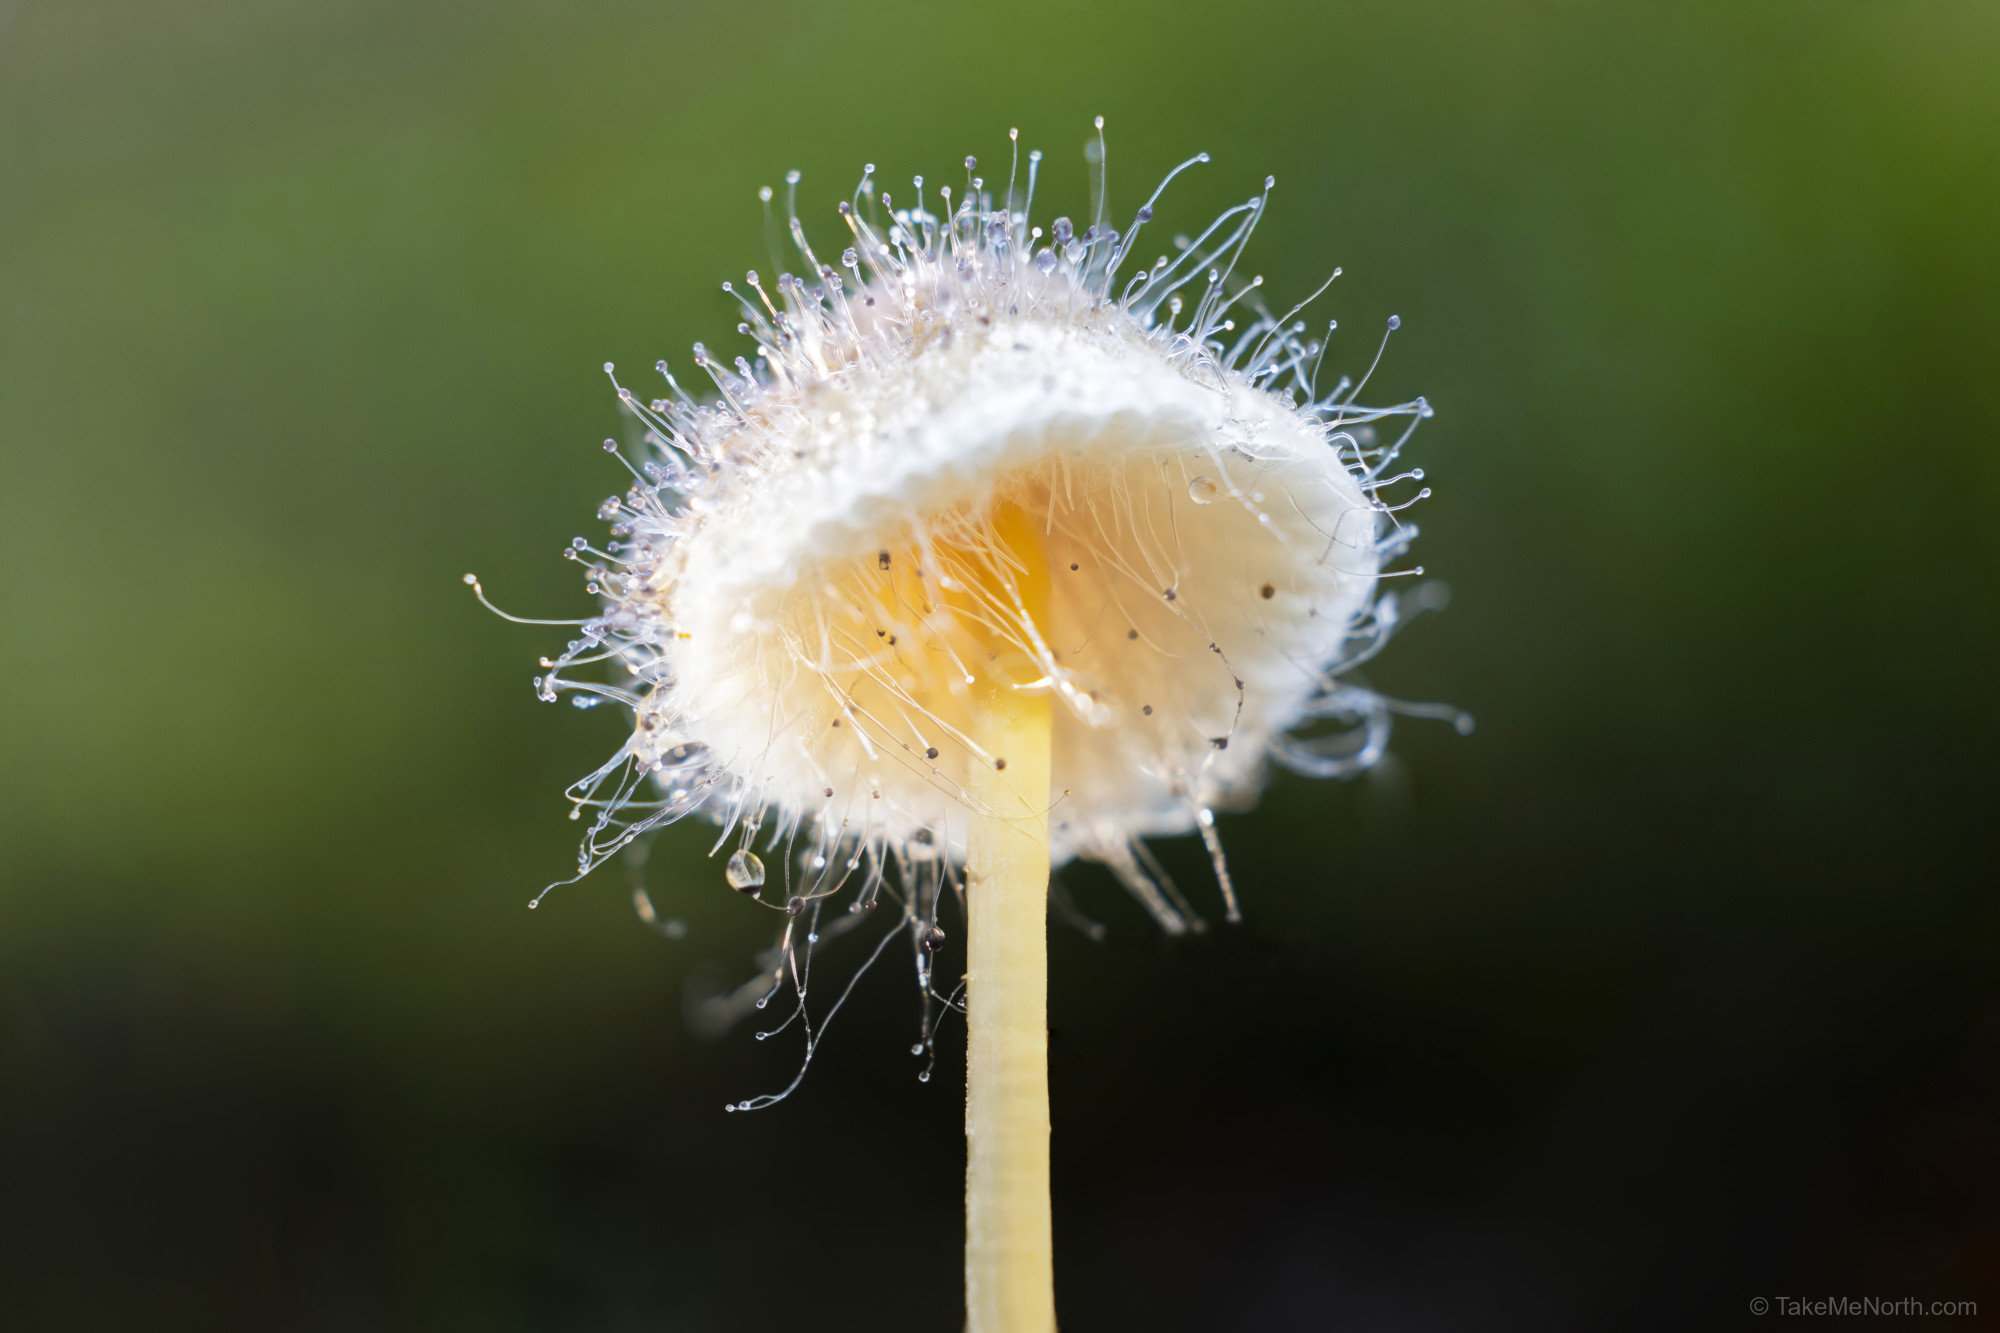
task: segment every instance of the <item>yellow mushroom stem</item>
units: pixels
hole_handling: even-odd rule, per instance
[[[1055,1328],[1050,1193],[1050,1124],[1047,1069],[1047,914],[1052,696],[1047,689],[1024,688],[1043,674],[1013,643],[992,643],[996,669],[979,673],[971,704],[971,738],[994,762],[977,766],[969,786],[976,808],[969,832],[966,894],[969,917],[967,1000],[969,1042],[967,1078],[966,1289],[968,1333],[1047,1333]],[[985,564],[991,585],[978,590],[984,602],[1017,609],[1023,622],[1048,625],[1049,574],[1037,525],[1020,507],[1003,501],[992,513],[998,558]]]

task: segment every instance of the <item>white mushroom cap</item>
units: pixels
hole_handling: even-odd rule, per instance
[[[970,673],[992,671],[1057,692],[1051,832],[1055,860],[1195,827],[1197,811],[1255,793],[1269,736],[1297,724],[1375,588],[1378,514],[1315,420],[1233,377],[1206,385],[1166,358],[1135,321],[1117,311],[1090,327],[1004,317],[848,388],[802,394],[817,421],[804,458],[772,458],[754,484],[723,498],[684,533],[654,580],[661,614],[678,632],[664,652],[676,688],[659,702],[674,741],[693,740],[776,803],[876,825],[897,840],[929,828],[955,853],[962,845],[966,767],[992,763],[963,738]],[[1009,627],[1025,661],[990,663],[943,594],[972,580],[941,552],[1004,499],[1037,519],[1052,576],[1046,623]]]
[[[1379,444],[1368,421],[1428,416],[1424,401],[1361,409],[1347,380],[1324,394],[1315,386],[1323,348],[1254,303],[1256,285],[1230,276],[1269,193],[1230,210],[1176,258],[1122,274],[1150,202],[1127,235],[1057,219],[1050,240],[976,181],[955,210],[893,209],[879,228],[842,204],[855,244],[843,257],[848,279],[816,259],[795,217],[790,227],[813,280],[781,276],[775,302],[754,272],[742,300],[759,358],[732,373],[695,345],[722,398],[704,406],[682,391],[645,405],[623,387],[619,397],[648,427],[638,486],[604,506],[615,538],[604,552],[577,543],[607,610],[537,684],[545,698],[576,687],[626,701],[637,719],[631,742],[572,796],[601,812],[584,847],[583,870],[642,830],[698,810],[734,829],[806,835],[807,892],[824,896],[864,860],[963,858],[971,766],[1005,763],[970,740],[964,712],[976,676],[1056,694],[1050,824],[1052,861],[1081,856],[1108,862],[1170,928],[1183,920],[1139,839],[1199,830],[1220,859],[1211,811],[1254,800],[1270,757],[1322,776],[1357,772],[1381,754],[1388,704],[1336,675],[1381,644],[1395,624],[1395,601],[1376,590],[1412,535],[1382,491],[1423,474],[1390,475],[1404,438]],[[1047,606],[1035,613],[997,597],[1015,552],[994,540],[993,515],[1004,504],[1031,518],[1049,574]],[[569,663],[606,656],[630,673],[623,686],[592,686],[561,675]],[[1344,734],[1307,743],[1288,733],[1320,717],[1349,724]]]

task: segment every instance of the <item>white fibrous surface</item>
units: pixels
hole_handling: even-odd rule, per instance
[[[698,343],[695,360],[718,394],[697,402],[660,362],[669,393],[651,402],[618,388],[644,434],[630,489],[604,504],[611,540],[573,546],[605,608],[536,683],[541,695],[622,702],[635,719],[629,742],[570,795],[590,825],[580,872],[658,825],[698,811],[725,826],[718,845],[792,849],[791,914],[842,892],[857,909],[890,892],[922,930],[964,856],[971,768],[1005,762],[971,741],[966,711],[976,678],[1054,694],[1051,859],[1104,861],[1170,931],[1197,918],[1145,849],[1145,837],[1199,832],[1228,888],[1212,812],[1252,802],[1273,760],[1314,776],[1351,776],[1381,756],[1392,703],[1340,677],[1382,645],[1398,623],[1397,599],[1383,590],[1414,530],[1399,511],[1426,493],[1397,460],[1426,403],[1360,407],[1355,384],[1320,384],[1324,347],[1296,314],[1273,315],[1237,266],[1270,187],[1150,262],[1139,258],[1158,192],[1127,228],[1035,223],[1030,185],[998,190],[969,172],[966,190],[895,202],[870,179],[840,208],[843,255],[824,264],[791,220],[800,273],[735,286],[751,347],[729,367]],[[994,540],[992,516],[1003,505],[1029,516],[1048,570],[1046,605],[1009,604],[1011,550]],[[608,660],[612,679],[590,680],[578,668]]]

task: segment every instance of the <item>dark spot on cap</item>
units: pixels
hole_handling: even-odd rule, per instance
[[[824,791],[825,797],[830,798],[834,796],[834,789],[828,786]]]
[[[832,721],[831,725],[836,728],[841,726],[841,720],[837,718]]]
[[[886,630],[878,629],[876,632],[879,638],[886,634]]]
[[[1147,716],[1151,716],[1154,710],[1152,706],[1150,704],[1142,706],[1142,713]]]
[[[927,759],[936,759],[939,755],[939,750],[935,747],[927,747],[925,753]]]
[[[1175,590],[1171,588],[1163,589],[1163,595],[1167,601],[1173,601],[1177,599],[1177,594]]]
[[[1007,765],[1007,761],[1003,758],[995,758],[994,765],[996,770],[1004,770]]]
[[[1072,571],[1076,571],[1079,569],[1079,565],[1074,562],[1070,564],[1070,568]]]
[[[886,640],[889,645],[894,645],[897,641],[896,636],[892,635],[888,635]]]
[[[1268,600],[1272,599],[1275,594],[1275,588],[1272,584],[1266,583],[1260,589],[1260,595],[1263,599]]]
[[[1226,750],[1228,743],[1228,737],[1224,736],[1211,738],[1211,743],[1216,750]]]
[[[891,554],[888,550],[883,550],[878,553],[878,564],[879,568],[886,570],[890,568],[892,563]]]
[[[1135,629],[1129,629],[1127,635],[1128,640],[1137,640],[1139,637],[1139,632]]]

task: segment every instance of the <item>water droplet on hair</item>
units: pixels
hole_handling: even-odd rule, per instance
[[[1045,275],[1052,273],[1056,267],[1058,261],[1053,249],[1045,248],[1036,253],[1034,263],[1038,271]]]
[[[935,924],[925,930],[922,937],[922,946],[928,952],[934,953],[942,949],[946,940],[945,932]]]
[[[802,913],[806,905],[805,898],[795,895],[786,900],[785,910],[788,916],[797,916]]]
[[[725,879],[731,888],[744,893],[755,893],[765,881],[765,867],[757,855],[747,850],[739,849],[730,856],[725,866]]]
[[[1188,483],[1188,492],[1191,500],[1197,505],[1206,505],[1214,502],[1220,493],[1220,489],[1214,480],[1204,475],[1195,477]]]
[[[1392,331],[1397,330],[1400,326],[1400,317],[1396,315],[1391,315],[1387,321],[1387,328]]]

